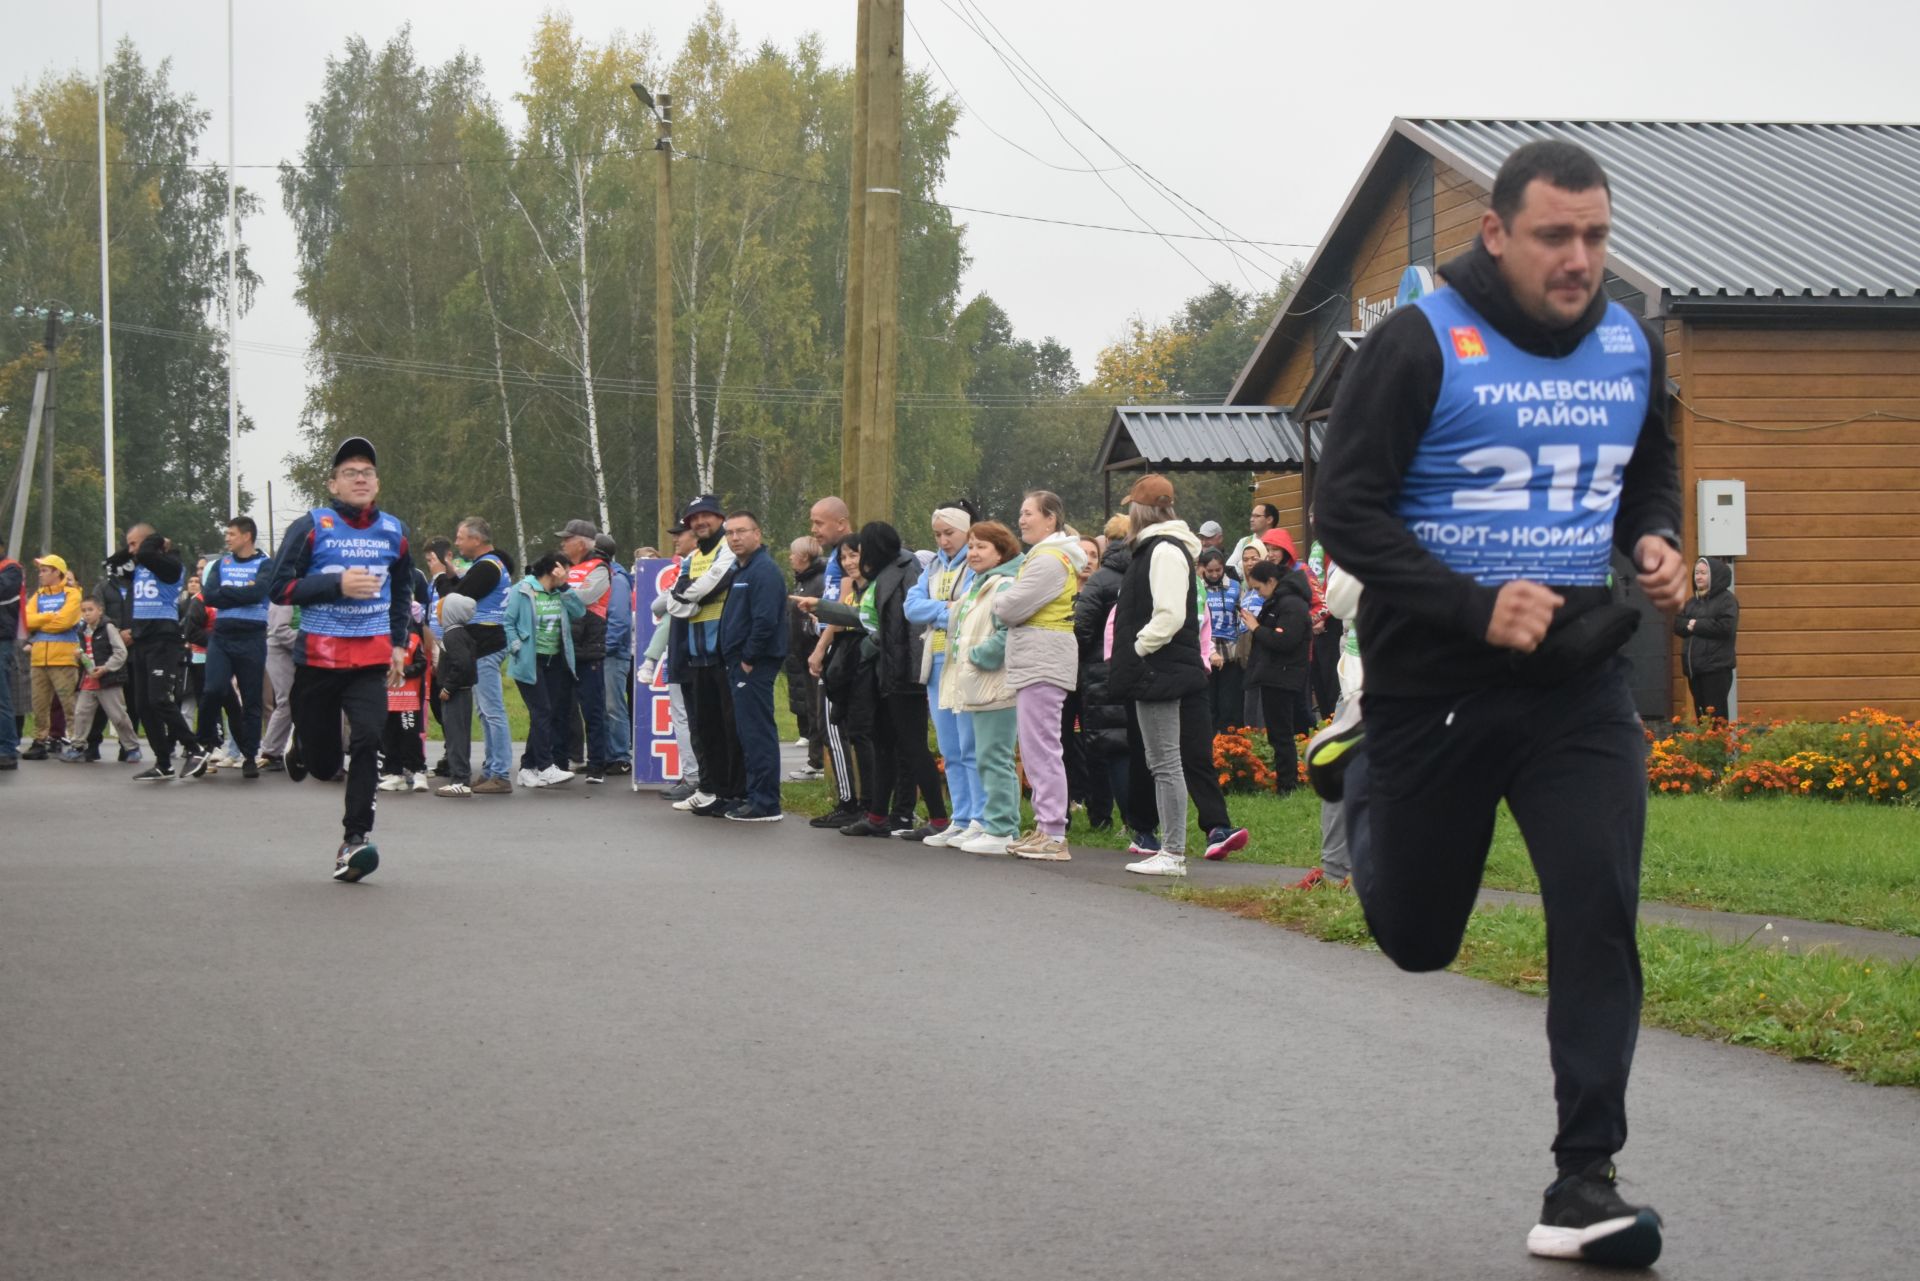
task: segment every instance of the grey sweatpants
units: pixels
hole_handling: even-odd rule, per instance
[[[265,667],[268,682],[272,690],[275,702],[262,737],[260,750],[263,755],[279,757],[285,753],[292,725],[291,693],[295,672],[295,664],[291,650],[277,649],[269,645]]]
[[[140,740],[127,709],[124,689],[116,686],[97,689],[81,689],[78,695],[72,725],[83,729],[92,725],[97,711],[103,711],[112,725],[121,750],[139,747]],[[82,743],[86,735],[69,728],[69,740]]]
[[[1139,701],[1134,704],[1139,725],[1143,754],[1151,776],[1161,834],[1161,848],[1165,853],[1184,856],[1188,822],[1188,794],[1184,779],[1180,746],[1181,700],[1173,699],[1161,701]]]
[[[690,728],[682,685],[675,681],[669,685],[670,697],[670,717],[678,747],[681,775],[681,781],[698,787],[700,782],[700,772],[697,758],[693,750]]]

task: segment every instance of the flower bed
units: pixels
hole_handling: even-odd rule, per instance
[[[1844,715],[1836,722],[1685,722],[1676,717],[1661,735],[1649,730],[1648,778],[1650,790],[1667,793],[1712,793],[1736,799],[1792,794],[1824,797],[1829,799],[1897,802],[1907,798],[1913,769],[1920,764],[1920,725],[1875,709],[1865,708]]]

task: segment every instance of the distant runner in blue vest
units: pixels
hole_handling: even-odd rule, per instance
[[[301,623],[295,650],[296,671],[290,699],[295,731],[284,761],[289,778],[298,781],[308,774],[331,781],[343,767],[338,724],[343,713],[349,725],[344,839],[336,852],[333,880],[355,883],[377,869],[380,855],[371,840],[378,753],[387,713],[387,688],[400,685],[407,655],[413,567],[406,525],[376,507],[379,486],[374,447],[365,438],[351,437],[333,455],[328,487],[334,502],[295,520],[283,538],[268,591],[273,602],[301,607]]]
[[[220,749],[220,710],[228,709],[230,725],[243,759],[242,777],[257,778],[267,651],[266,631],[268,606],[265,598],[270,560],[256,548],[257,526],[250,517],[237,516],[227,522],[225,536],[227,552],[209,564],[201,586],[206,605],[217,611],[207,652],[203,704],[198,727],[203,754],[212,755]],[[234,685],[238,684],[238,716],[233,715]]]
[[[179,709],[178,698],[186,656],[178,603],[187,573],[175,547],[149,524],[137,523],[126,531],[126,553],[117,553],[106,562],[109,575],[127,582],[131,598],[131,693],[137,705],[139,720],[155,756],[152,766],[133,777],[135,781],[160,782],[176,778],[171,757],[176,743],[182,749],[183,760],[177,777],[196,777],[206,772],[207,758],[195,751],[197,737]]]
[[[1514,813],[1542,886],[1551,986],[1546,1024],[1558,1106],[1557,1171],[1527,1245],[1534,1255],[1647,1267],[1661,1252],[1661,1217],[1619,1196],[1612,1159],[1627,1141],[1625,1098],[1643,989],[1635,935],[1647,789],[1643,733],[1618,650],[1638,620],[1633,606],[1612,600],[1610,553],[1630,556],[1647,599],[1671,615],[1686,590],[1675,452],[1666,417],[1665,357],[1660,335],[1603,292],[1612,209],[1608,179],[1593,157],[1574,145],[1550,140],[1520,147],[1499,170],[1475,247],[1442,269],[1447,287],[1393,311],[1359,346],[1337,396],[1314,500],[1327,553],[1366,585],[1357,620],[1367,686],[1309,746],[1309,774],[1324,797],[1345,795],[1354,884],[1379,947],[1404,970],[1440,970],[1454,959],[1473,909],[1500,801]]]

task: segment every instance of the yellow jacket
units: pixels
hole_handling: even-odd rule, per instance
[[[36,589],[23,592],[27,630],[32,641],[30,662],[32,667],[77,667],[78,663],[81,594],[77,587],[64,585],[51,590]]]

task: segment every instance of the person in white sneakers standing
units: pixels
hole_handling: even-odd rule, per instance
[[[1015,536],[1005,525],[990,521],[971,524],[967,537],[965,561],[972,576],[968,590],[953,606],[947,628],[948,648],[942,671],[941,701],[966,723],[980,787],[981,816],[946,841],[951,846],[975,854],[1005,855],[1018,835],[1021,790],[1014,758],[1017,734],[1017,692],[1009,688],[1004,667],[1008,626],[992,608],[999,594],[1012,586],[1024,559]]]

